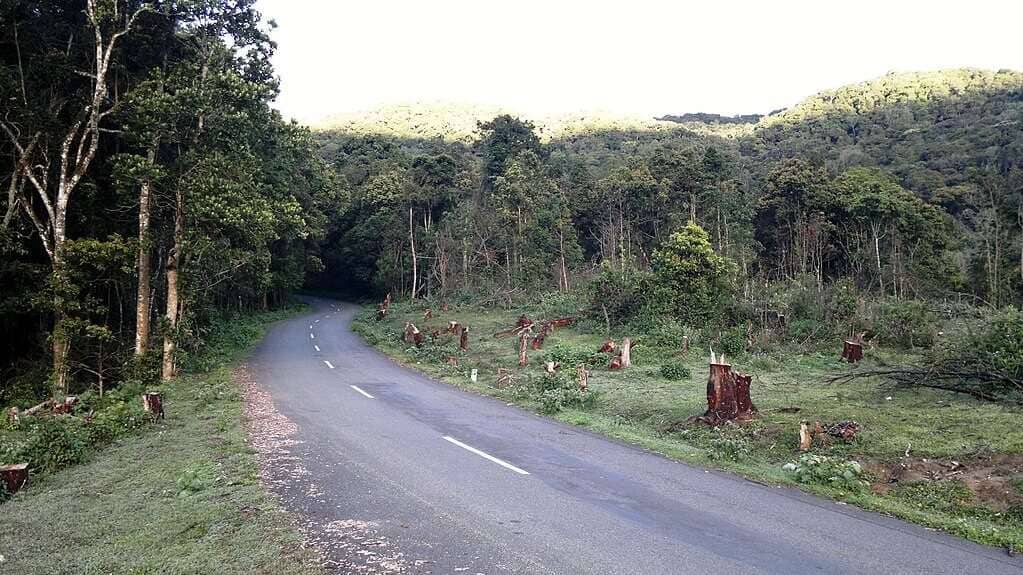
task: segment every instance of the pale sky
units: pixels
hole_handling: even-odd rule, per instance
[[[274,62],[283,86],[277,105],[286,116],[310,123],[328,115],[371,109],[385,104],[439,101],[491,105],[535,115],[592,110],[649,116],[687,112],[760,113],[791,105],[816,92],[898,71],[961,67],[1023,69],[1023,50],[1019,27],[1023,19],[1023,0],[765,0],[759,1],[717,0],[703,2],[628,0],[614,2],[561,0],[516,0],[501,2],[482,0],[258,0],[260,11],[280,25],[273,36],[280,46]]]

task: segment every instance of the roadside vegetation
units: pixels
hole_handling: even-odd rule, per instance
[[[353,327],[368,341],[401,362],[448,383],[502,400],[687,462],[730,470],[760,482],[797,486],[812,493],[892,515],[983,543],[1014,549],[1023,548],[1023,435],[1017,432],[1023,409],[1014,403],[984,401],[966,394],[898,384],[880,377],[857,378],[847,382],[830,381],[837,376],[919,361],[923,352],[885,331],[887,344],[867,347],[864,360],[856,367],[841,360],[842,331],[824,322],[812,337],[795,317],[785,328],[761,330],[753,347],[747,348],[746,334],[716,328],[692,329],[671,318],[625,323],[607,332],[602,313],[586,313],[587,302],[561,294],[547,294],[534,303],[508,307],[481,307],[473,304],[453,305],[444,313],[437,302],[395,302],[381,322],[374,309],[363,310]],[[752,399],[759,413],[752,421],[712,426],[691,419],[706,411],[710,348],[723,353],[736,369],[753,374]],[[519,368],[519,343],[516,338],[494,338],[493,334],[509,329],[521,312],[538,319],[577,316],[574,326],[556,329],[539,351],[528,351],[528,365]],[[800,451],[799,424],[820,421],[825,426],[854,421],[860,430],[851,440],[817,437],[810,451]],[[597,353],[608,337],[620,341],[625,335],[635,339],[631,367],[613,372],[608,366],[612,353]],[[469,351],[460,352],[456,336],[443,333],[450,320],[470,326]],[[420,348],[403,341],[405,321],[412,321],[426,336]],[[579,391],[576,374],[578,364],[589,369],[588,391]],[[928,323],[923,331],[936,334],[963,319]],[[544,372],[548,361],[561,363],[555,376]],[[424,309],[431,308],[432,319],[423,321]],[[898,323],[886,329],[902,331],[907,327]],[[689,338],[689,352],[682,351],[683,338]],[[479,375],[476,384],[469,379],[474,368]],[[498,370],[507,370],[506,379],[499,380]]]
[[[0,506],[4,520],[0,525],[0,566],[4,572],[59,574],[188,574],[207,573],[248,575],[253,573],[310,574],[320,572],[314,553],[302,546],[300,535],[289,518],[261,487],[256,456],[247,444],[242,418],[243,401],[231,373],[272,322],[297,311],[293,308],[279,312],[218,317],[212,321],[205,348],[185,365],[186,373],[172,382],[151,388],[162,392],[167,418],[155,421],[140,406],[141,382],[128,382],[102,398],[84,395],[71,414],[25,417],[0,431],[3,458],[30,462],[32,475],[24,488]]]

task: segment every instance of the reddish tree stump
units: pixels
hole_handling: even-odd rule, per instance
[[[142,395],[143,408],[145,412],[149,413],[153,420],[164,419],[165,415],[161,392],[147,392]]]
[[[750,386],[753,376],[734,372],[730,364],[724,363],[722,355],[722,362],[711,362],[707,388],[707,411],[697,419],[711,425],[718,425],[726,421],[738,420],[742,421],[752,419],[757,412],[750,395]]]
[[[28,463],[22,463],[18,464],[0,465],[0,479],[3,483],[7,493],[13,495],[22,488],[27,481],[28,475]]]
[[[597,352],[601,353],[605,353],[612,352],[616,349],[616,345],[614,341],[609,339],[604,342]]]
[[[459,322],[452,320],[448,322],[446,330],[447,333],[458,335],[460,333],[461,329]]]
[[[72,413],[71,412],[74,406],[78,401],[77,396],[67,396],[63,402],[55,404],[52,409],[52,413],[56,415]]]
[[[461,331],[459,345],[459,349],[464,352],[467,352],[469,348],[469,326],[461,327]]]
[[[862,343],[846,340],[844,344],[842,355],[842,359],[850,363],[856,363],[860,361],[863,356]]]
[[[615,355],[610,359],[608,367],[609,370],[619,370],[622,368],[621,355]]]
[[[516,328],[523,328],[532,326],[534,322],[528,318],[528,316],[524,314],[519,316],[516,322]]]

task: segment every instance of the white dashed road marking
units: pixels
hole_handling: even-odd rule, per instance
[[[330,362],[326,360],[324,360],[324,362],[330,369],[334,369],[334,365]]]
[[[357,386],[355,385],[350,385],[351,388],[362,395],[368,398],[373,399],[374,399],[374,396],[368,393]]]
[[[318,352],[320,352],[321,351],[318,345],[314,345],[315,350]]]
[[[473,453],[522,475],[529,475],[529,472],[524,470],[475,448],[461,442],[449,436],[443,436],[443,439]]]

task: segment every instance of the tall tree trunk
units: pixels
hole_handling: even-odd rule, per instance
[[[167,288],[166,315],[166,331],[164,335],[162,370],[162,380],[171,380],[175,374],[176,329],[180,318],[180,297],[179,268],[182,261],[184,219],[183,214],[183,192],[179,188],[176,198],[174,244],[168,257],[166,268]]]
[[[141,356],[148,350],[150,335],[151,301],[151,271],[152,263],[149,243],[150,211],[152,188],[151,178],[147,175],[141,185],[139,199],[139,227],[138,234],[139,242],[137,263],[138,273],[138,280],[136,324],[135,356]],[[154,165],[157,143],[154,141],[146,155],[150,166]]]
[[[414,233],[413,208],[409,206],[409,235],[411,252],[412,274],[411,299],[414,301],[417,295],[418,281],[418,273],[417,258]]]

